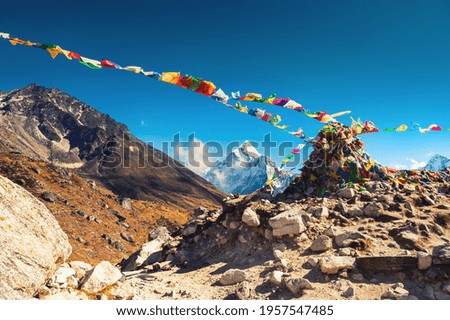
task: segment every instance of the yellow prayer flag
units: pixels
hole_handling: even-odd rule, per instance
[[[403,124],[402,125],[398,127],[395,131],[399,132],[403,132],[407,131],[408,127],[407,125]]]
[[[180,76],[180,72],[163,72],[161,77],[160,79],[161,81],[173,84],[177,84],[178,80]]]
[[[54,47],[56,48],[48,48],[46,49],[49,53],[54,60],[58,54],[63,53],[62,50],[59,46]]]

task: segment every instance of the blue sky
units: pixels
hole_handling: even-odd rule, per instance
[[[450,1],[418,1],[267,1],[167,1],[81,1],[16,1],[0,4],[0,31],[42,43],[54,43],[93,59],[105,58],[123,65],[138,65],[149,71],[180,71],[210,80],[226,91],[257,92],[267,95],[272,93],[294,99],[312,111],[325,109],[329,112],[352,110],[352,116],[374,121],[379,128],[398,126],[403,123],[418,122],[424,126],[434,123],[450,128]],[[181,88],[129,73],[112,70],[91,70],[61,56],[53,60],[45,52],[31,48],[11,45],[4,40],[0,44],[0,91],[7,91],[34,83],[48,87],[56,87],[80,99],[128,126],[132,133],[146,141],[153,141],[157,147],[179,132],[183,138],[194,132],[198,139],[226,144],[232,141],[262,141],[264,135],[270,131],[273,140],[298,142],[295,138],[253,118],[228,109],[210,99]],[[426,161],[434,152],[450,157],[450,133],[431,133],[424,135],[409,132],[405,133],[383,133],[361,136],[369,153],[381,163],[394,166]],[[291,124],[293,129],[303,127],[308,135],[314,136],[321,125],[301,114],[282,110],[274,106],[265,109],[282,116],[283,123]],[[339,119],[350,125],[350,118],[345,116]]]

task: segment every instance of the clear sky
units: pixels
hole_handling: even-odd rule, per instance
[[[165,0],[143,1],[26,1],[3,1],[0,5],[0,31],[40,43],[54,43],[93,59],[109,59],[121,65],[138,65],[149,71],[180,71],[210,80],[226,91],[257,92],[267,96],[272,93],[294,99],[311,111],[324,110],[330,112],[352,110],[352,116],[374,121],[380,129],[416,122],[426,126],[435,122],[445,128],[450,128],[450,2],[445,0],[371,1],[354,0],[344,1],[197,1]],[[295,138],[253,118],[229,109],[207,98],[184,89],[130,73],[111,70],[92,70],[60,56],[53,61],[46,52],[0,41],[0,91],[7,91],[34,83],[48,87],[56,87],[80,99],[128,126],[132,133],[146,141],[153,141],[158,146],[179,132],[183,138],[193,132],[200,141],[217,141],[224,144],[234,141],[262,141],[264,134],[271,132],[273,140],[298,142]],[[450,133],[431,133],[424,135],[408,132],[404,133],[381,133],[362,136],[371,155],[383,164],[409,166],[413,163],[426,161],[434,152],[450,157]],[[298,113],[286,111],[274,106],[265,106],[270,112],[281,114],[284,123],[292,125],[292,129],[302,126],[310,137],[316,135],[319,124]],[[339,119],[350,125],[350,118],[345,116]],[[249,103],[249,107],[261,106]]]

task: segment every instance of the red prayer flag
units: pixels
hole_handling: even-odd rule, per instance
[[[80,60],[81,58],[82,57],[78,54],[74,52],[69,52],[69,57],[71,57],[77,60]]]
[[[102,67],[115,68],[116,68],[116,65],[112,62],[108,60],[105,60],[105,59],[101,61],[101,63]]]

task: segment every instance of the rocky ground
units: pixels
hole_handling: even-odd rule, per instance
[[[366,182],[364,191],[345,188],[326,198],[303,197],[299,194],[287,194],[274,198],[263,192],[225,199],[222,210],[196,209],[196,217],[177,232],[170,234],[163,227],[150,232],[148,241],[136,252],[118,266],[122,272],[121,279],[104,287],[98,287],[93,291],[86,290],[85,279],[78,278],[71,289],[62,289],[51,283],[38,297],[49,298],[70,292],[76,298],[117,299],[450,299],[450,200],[448,194],[439,193],[432,186],[426,190],[407,185],[396,188],[385,182]],[[62,288],[67,287],[67,282],[62,281]]]

